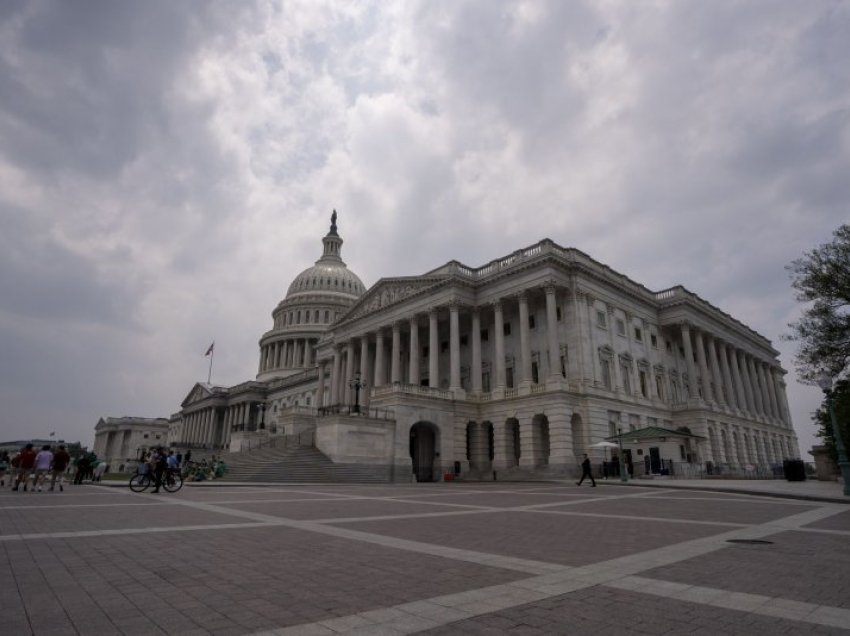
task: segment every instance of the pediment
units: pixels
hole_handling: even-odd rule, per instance
[[[346,320],[357,318],[363,315],[374,312],[398,303],[408,298],[433,287],[441,281],[434,278],[417,278],[395,279],[381,280],[355,304],[345,317]]]
[[[184,408],[194,403],[199,402],[209,397],[212,393],[207,387],[200,383],[196,383],[195,385],[180,405]]]

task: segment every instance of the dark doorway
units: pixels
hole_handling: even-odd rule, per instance
[[[660,474],[662,469],[661,463],[660,452],[658,447],[649,447],[650,466],[650,470],[652,474]]]
[[[436,449],[436,437],[434,429],[429,424],[419,423],[410,428],[410,452],[414,474],[417,482],[434,482],[434,464]]]

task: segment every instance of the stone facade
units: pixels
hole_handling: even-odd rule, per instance
[[[230,388],[196,384],[171,422],[172,444],[245,449],[277,436],[316,446],[335,461],[392,465],[398,481],[439,479],[456,471],[469,478],[517,477],[572,474],[583,452],[601,461],[603,453],[590,445],[617,434],[647,427],[686,428],[699,442],[685,457],[664,458],[727,471],[769,466],[800,455],[787,404],[783,369],[769,340],[681,286],[655,293],[575,249],[564,248],[547,239],[474,269],[454,260],[420,276],[384,278],[367,290],[341,260],[341,244],[334,217],[320,261],[297,277],[272,314],[273,328],[261,337],[258,378]]]
[[[161,418],[118,417],[107,417],[99,420],[95,427],[94,453],[109,465],[111,472],[122,472],[134,468],[140,459],[150,448],[168,444],[170,435],[173,429],[169,424],[169,420]]]

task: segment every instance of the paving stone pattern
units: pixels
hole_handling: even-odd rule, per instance
[[[497,483],[351,486],[189,487],[174,495],[131,494],[128,489],[91,485],[67,486],[65,493],[0,492],[0,635],[186,635],[387,634],[581,634],[672,633],[719,634],[849,633],[850,615],[850,508],[838,504],[792,501],[731,494],[693,493],[602,484],[594,489],[564,484]],[[728,538],[759,538],[772,544],[729,544]]]

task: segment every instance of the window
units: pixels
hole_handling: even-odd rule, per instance
[[[312,405],[311,404],[311,396],[308,395],[306,398],[305,403],[308,406]]]
[[[320,318],[320,314],[319,310],[315,310],[314,315],[314,322],[317,323],[319,322]]]
[[[605,312],[597,309],[597,324],[599,327],[606,328],[607,326],[607,317]]]
[[[535,329],[535,325],[536,325],[535,321],[535,317],[533,314],[529,314],[528,323],[529,321],[529,328],[531,329]]]
[[[468,342],[468,336],[466,335],[461,335],[460,338],[460,346],[467,346]]]
[[[650,341],[651,345],[653,348],[657,348],[658,343],[656,334],[650,334]]]
[[[514,387],[514,381],[513,368],[509,366],[506,370],[506,385],[509,389]]]
[[[490,372],[482,372],[482,392],[491,392],[490,379]]]
[[[482,329],[480,333],[482,343],[483,342],[487,342],[489,339],[489,330],[487,329]]]
[[[639,378],[640,390],[641,394],[644,398],[648,398],[647,376],[645,371],[641,370],[639,372]]]
[[[441,352],[447,352],[449,349],[449,342],[447,341],[442,341],[441,344]]]
[[[536,384],[539,382],[538,367],[538,363],[536,362],[532,362],[532,369],[531,367],[532,375],[532,382]]]
[[[561,321],[562,319],[562,311],[561,307],[556,307],[556,319],[557,321]]]
[[[634,339],[639,342],[643,341],[642,333],[642,329],[639,327],[634,327]]]
[[[662,375],[658,373],[655,377],[656,391],[659,399],[664,400],[663,383]]]
[[[511,335],[511,323],[506,321],[503,325],[503,333],[506,337],[507,336]]]
[[[422,349],[422,356],[423,358],[427,358],[429,354],[429,346],[423,346]]]
[[[147,433],[146,432],[143,436],[144,439],[148,439],[149,438],[149,434]]]
[[[610,358],[603,356],[600,360],[601,372],[603,385],[610,390],[612,387],[611,377]]]
[[[329,323],[330,318],[330,314],[329,310],[325,310],[324,318],[324,322],[327,323]]]
[[[630,395],[632,393],[631,382],[630,365],[626,363],[621,363],[621,372],[623,384],[623,388],[625,393]]]
[[[300,324],[301,322],[301,312],[299,309],[296,314],[296,324]]]
[[[621,319],[617,319],[616,322],[617,334],[621,336],[625,336],[626,334],[625,322]]]
[[[306,310],[305,313],[305,323],[309,323],[310,321],[310,314],[309,310]]]
[[[566,355],[561,355],[560,358],[560,368],[562,377],[566,377],[567,373],[566,372],[566,363],[567,365]]]

